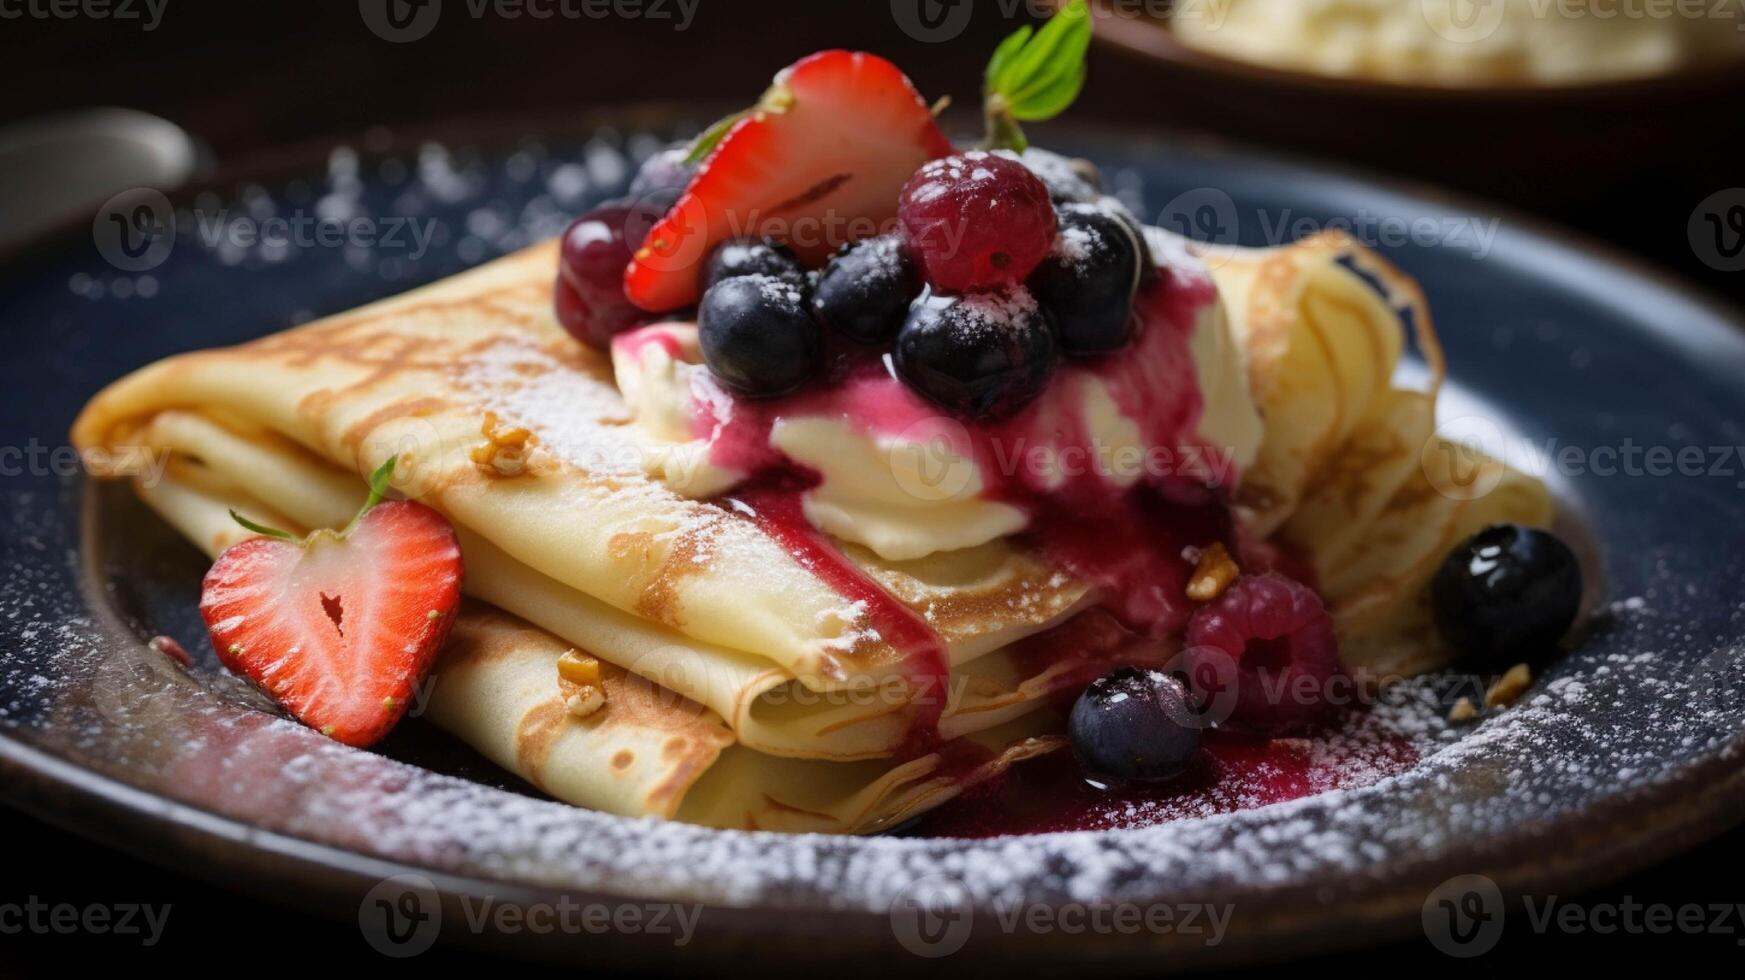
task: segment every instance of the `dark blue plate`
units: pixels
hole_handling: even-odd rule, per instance
[[[0,302],[10,344],[3,372],[4,593],[0,598],[0,786],[12,801],[104,840],[266,895],[352,916],[377,948],[409,953],[437,934],[600,965],[664,964],[686,955],[855,963],[876,952],[947,953],[963,947],[1023,969],[1100,961],[1151,971],[1427,931],[1437,943],[1482,943],[1503,895],[1567,890],[1624,872],[1735,822],[1745,800],[1745,613],[1738,584],[1745,573],[1745,339],[1735,315],[1589,244],[1566,241],[1510,216],[1202,143],[1132,132],[1056,130],[1043,141],[1091,158],[1152,222],[1257,246],[1325,227],[1350,226],[1424,283],[1457,381],[1446,408],[1456,430],[1540,469],[1556,488],[1597,588],[1588,633],[1520,705],[1470,728],[1439,733],[1436,750],[1402,777],[1293,803],[1133,831],[982,841],[781,837],[622,820],[547,802],[422,723],[405,724],[378,752],[349,751],[281,719],[213,662],[194,609],[203,560],[120,489],[83,481],[65,435],[77,408],[105,382],[165,354],[244,340],[439,278],[560,230],[566,216],[622,189],[634,161],[686,124],[653,109],[567,123],[462,129],[422,142],[376,133],[350,148],[289,155],[173,199],[136,194],[114,202],[93,223],[41,244],[0,272]],[[689,944],[648,923],[603,935],[476,924],[483,896],[516,907],[597,902],[647,911],[652,903],[702,903]],[[1224,931],[1174,927],[1082,933],[1011,916],[1090,902],[1230,910]],[[144,645],[156,633],[180,637],[197,661],[185,671]]]

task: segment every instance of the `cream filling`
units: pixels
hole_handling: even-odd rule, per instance
[[[945,435],[918,438],[864,433],[839,417],[780,418],[772,428],[771,444],[796,462],[819,472],[822,481],[802,498],[804,514],[814,526],[834,536],[866,546],[887,560],[902,561],[979,545],[1024,529],[1028,515],[1011,505],[981,498],[985,485],[978,465],[958,452]]]
[[[837,538],[866,546],[886,560],[903,561],[982,544],[1021,531],[1028,521],[1024,510],[983,496],[989,482],[969,452],[966,431],[949,417],[932,418],[895,434],[865,431],[838,416],[800,415],[775,420],[769,443],[794,462],[817,472],[821,482],[802,499],[805,516],[815,527]],[[749,475],[714,463],[709,444],[694,431],[693,373],[703,371],[694,324],[676,322],[647,328],[636,342],[615,344],[612,355],[617,382],[644,448],[644,469],[680,494],[698,499],[724,493]],[[1204,401],[1198,437],[1239,472],[1253,462],[1262,440],[1262,422],[1248,387],[1246,359],[1219,301],[1201,307],[1189,343]],[[1081,416],[1095,452],[1077,464],[1094,467],[1101,478],[1123,488],[1138,482],[1154,462],[1136,421],[1123,414],[1107,386],[1093,376],[1079,379]],[[1066,455],[1058,451],[1032,453],[1010,463],[1038,468],[1045,486],[1058,485],[1066,475],[1048,469],[1066,465]],[[1228,467],[1201,454],[1177,453],[1171,463],[1206,479],[1228,479]],[[648,335],[665,334],[673,350]]]
[[[1189,344],[1204,405],[1198,432],[1206,445],[1227,456],[1238,475],[1252,464],[1258,455],[1264,435],[1264,422],[1250,388],[1247,352],[1237,339],[1221,299],[1201,310]],[[1211,478],[1221,475],[1209,472],[1201,475]]]
[[[695,324],[677,322],[648,328],[669,338],[677,350],[677,357],[662,344],[653,341],[632,346],[614,345],[612,352],[615,381],[632,415],[643,470],[686,498],[699,499],[715,496],[732,488],[747,475],[717,465],[710,459],[709,444],[693,435],[692,374],[703,371]]]

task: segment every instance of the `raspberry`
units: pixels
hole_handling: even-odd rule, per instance
[[[1229,726],[1268,735],[1295,734],[1313,726],[1330,708],[1328,681],[1342,673],[1332,619],[1320,597],[1308,587],[1276,573],[1238,577],[1217,599],[1198,610],[1188,625],[1186,663],[1190,683],[1207,703],[1207,712],[1215,717],[1227,710]]]
[[[899,200],[898,217],[905,239],[919,261],[928,282],[942,291],[957,292],[984,289],[1024,281],[1052,247],[1058,223],[1047,186],[1022,164],[1002,156],[974,151],[929,162],[916,172],[903,187]]]

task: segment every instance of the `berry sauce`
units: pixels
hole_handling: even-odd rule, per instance
[[[1161,641],[1135,636],[1104,609],[1089,609],[1041,633],[1019,640],[1010,647],[1013,662],[1021,674],[1035,677],[1052,668],[1060,671],[1051,681],[1048,689],[1061,709],[1070,708],[1073,700],[1086,685],[1116,665],[1141,665],[1166,667],[1176,659],[1177,645],[1172,641]]]
[[[1197,436],[1204,404],[1189,343],[1203,310],[1217,299],[1209,277],[1166,268],[1135,299],[1139,331],[1131,346],[1110,356],[1066,363],[1043,394],[1011,418],[993,422],[959,422],[894,376],[887,357],[877,349],[842,343],[827,354],[823,376],[790,395],[767,399],[739,398],[704,370],[691,374],[692,427],[716,466],[746,475],[746,482],[726,496],[728,505],[750,519],[850,601],[865,602],[871,625],[904,656],[917,691],[940,690],[950,667],[944,644],[919,616],[885,593],[805,520],[800,496],[816,482],[771,445],[771,429],[783,417],[844,417],[862,431],[917,440],[943,439],[955,455],[976,462],[986,497],[1012,504],[1032,516],[1025,539],[1055,563],[1099,589],[1109,610],[1129,629],[1155,638],[1179,634],[1191,610],[1182,590],[1193,567],[1184,553],[1218,540],[1234,547],[1232,521],[1222,493],[1206,485],[1229,486],[1234,470]],[[1086,416],[1097,386],[1136,433],[1138,445],[1192,453],[1200,469],[1167,476],[1111,476],[1098,451],[1105,438]],[[910,747],[919,750],[932,744],[941,704],[927,703],[917,710]],[[614,344],[632,348],[657,342],[676,355],[677,347],[657,326],[620,336]],[[1038,454],[1075,466],[1037,465]]]
[[[1014,417],[994,423],[957,422],[895,377],[880,351],[853,345],[830,352],[822,377],[789,396],[755,401],[736,397],[705,372],[693,374],[693,434],[708,442],[711,463],[750,476],[791,468],[770,442],[771,429],[783,417],[821,416],[843,418],[869,433],[918,439],[942,438],[957,455],[976,461],[988,497],[1023,503],[1051,497],[1090,509],[1125,497],[1128,486],[1109,480],[1099,467],[1099,445],[1086,414],[1086,401],[1098,381],[1118,411],[1137,428],[1138,444],[1178,453],[1189,478],[1227,486],[1235,478],[1231,465],[1198,437],[1197,428],[1204,405],[1189,344],[1200,312],[1217,298],[1209,278],[1170,272],[1142,291],[1135,304],[1143,326],[1132,346],[1114,355],[1069,364],[1058,373],[1046,392]],[[619,338],[618,344],[640,345],[659,332],[659,326]],[[1034,462],[1043,453],[1076,467],[1066,474]]]
[[[850,602],[862,605],[868,625],[904,657],[916,712],[910,723],[909,744],[898,751],[900,756],[916,756],[932,748],[937,740],[937,725],[945,703],[950,665],[945,643],[920,615],[895,599],[843,555],[828,538],[805,519],[800,500],[802,481],[776,478],[763,480],[737,489],[723,502],[733,511],[747,517],[806,568]]]
[[[1198,755],[1179,778],[1154,784],[1132,782],[1101,785],[1086,780],[1071,752],[1060,750],[1020,764],[921,817],[911,831],[921,837],[983,838],[1032,833],[1132,828],[1244,810],[1362,786],[1411,769],[1420,756],[1410,741],[1358,710],[1335,730],[1310,739],[1251,739],[1215,732],[1204,735]]]

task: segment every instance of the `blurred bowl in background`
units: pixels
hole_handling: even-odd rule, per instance
[[[1144,61],[1154,90],[1135,100],[1138,104],[1168,104],[1163,113],[1171,122],[1239,139],[1363,164],[1540,208],[1579,199],[1643,172],[1691,160],[1720,164],[1711,148],[1737,128],[1738,107],[1745,94],[1745,56],[1687,66],[1653,77],[1536,84],[1473,82],[1459,86],[1327,75],[1223,57],[1184,44],[1163,18],[1139,15],[1119,0],[1092,0],[1097,40]]]
[[[148,189],[161,191],[175,189],[196,172],[202,153],[192,137],[173,123],[147,113],[121,108],[97,108],[38,117],[0,128],[0,255],[67,221],[87,218],[107,198],[120,192]]]

